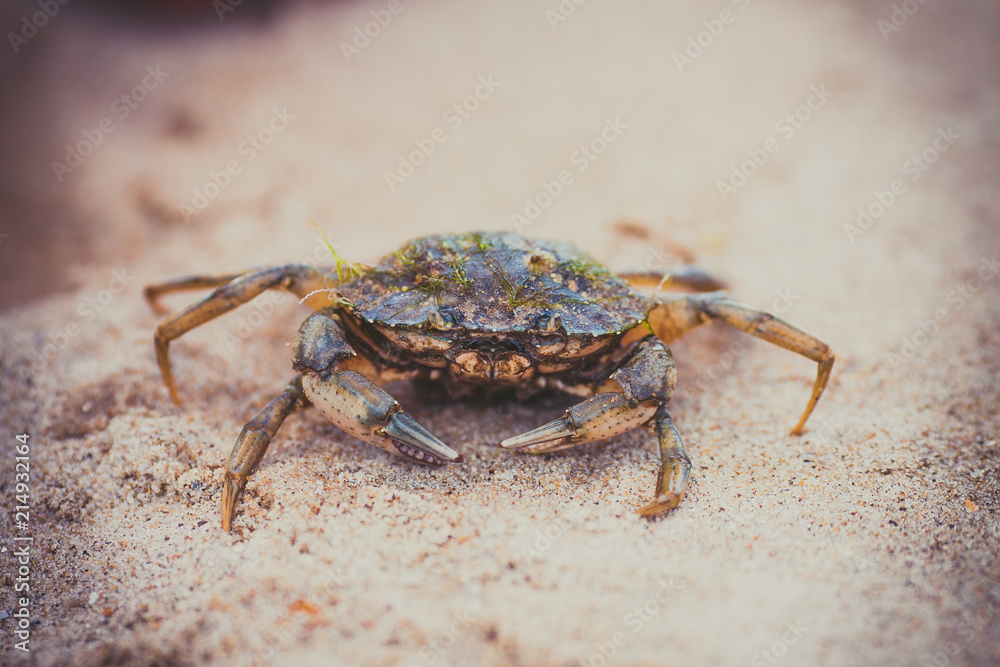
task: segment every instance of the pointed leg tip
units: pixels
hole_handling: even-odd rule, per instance
[[[644,518],[654,518],[668,511],[676,508],[680,503],[683,494],[669,493],[659,495],[654,501],[634,511]]]
[[[232,520],[235,511],[238,495],[243,485],[237,478],[226,478],[223,483],[221,503],[221,522],[222,528],[226,533],[231,532]]]
[[[182,402],[176,389],[172,382],[167,383],[167,388],[169,396],[173,404],[177,406],[181,406]]]

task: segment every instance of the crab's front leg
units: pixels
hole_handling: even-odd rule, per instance
[[[301,326],[293,346],[293,367],[302,374],[296,377],[282,395],[270,403],[246,426],[238,439],[226,468],[222,504],[222,526],[229,531],[237,498],[253,469],[262,458],[271,439],[285,417],[299,407],[314,405],[339,428],[363,440],[410,461],[427,465],[438,465],[462,461],[462,457],[405,413],[394,398],[360,373],[348,368],[356,354],[346,339],[337,314],[330,308],[311,314]]]
[[[222,529],[230,532],[232,518],[239,493],[244,487],[250,474],[263,457],[272,439],[288,415],[295,411],[310,406],[304,395],[300,376],[295,376],[281,395],[269,402],[242,430],[237,440],[226,467],[224,475],[221,505]]]
[[[656,496],[652,502],[635,511],[643,516],[652,517],[675,507],[680,503],[690,475],[691,461],[678,431],[672,421],[665,406],[661,406],[655,415],[652,424],[657,436],[661,464],[656,485]]]
[[[620,390],[600,393],[570,408],[562,417],[526,433],[501,441],[502,447],[536,453],[551,452],[618,435],[645,424],[652,424],[658,439],[661,463],[654,502],[638,510],[643,516],[652,516],[675,507],[683,495],[690,473],[691,463],[682,441],[667,412],[666,405],[676,386],[676,367],[666,346],[654,337],[649,336],[638,343],[636,349],[609,378]]]

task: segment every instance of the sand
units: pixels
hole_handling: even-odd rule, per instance
[[[2,65],[0,404],[4,530],[0,608],[3,664],[438,665],[987,665],[1000,663],[997,408],[1000,392],[998,83],[1000,11],[987,2],[642,4],[430,2],[289,3],[265,13],[247,3],[217,20],[162,22],[67,5]],[[465,455],[465,464],[430,470],[403,463],[340,432],[314,410],[290,417],[243,495],[232,535],[218,527],[222,469],[240,427],[291,378],[288,344],[307,311],[288,295],[264,299],[186,335],[171,347],[183,406],[172,405],[155,366],[151,336],[160,319],[142,302],[142,286],[176,276],[329,258],[309,219],[323,227],[344,257],[369,263],[418,234],[494,229],[572,241],[616,270],[668,267],[689,257],[727,283],[733,298],[774,312],[823,338],[838,353],[833,379],[803,437],[789,435],[807,399],[815,364],[716,324],[672,345],[680,376],[671,411],[695,461],[691,486],[679,510],[650,523],[632,512],[651,498],[657,463],[648,432],[635,432],[544,458],[501,451],[494,444],[557,416],[567,403],[555,397],[523,404],[442,401],[403,383],[391,389],[412,415]],[[29,544],[30,655],[16,649],[18,550]],[[15,435],[30,435],[30,520],[16,528]],[[23,3],[1,10],[11,31],[35,5]],[[165,300],[175,310],[198,297],[180,293]]]

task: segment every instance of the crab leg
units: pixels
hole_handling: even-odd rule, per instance
[[[637,511],[644,516],[652,516],[673,508],[680,502],[689,478],[691,463],[682,441],[667,412],[666,405],[676,385],[676,368],[665,345],[651,335],[640,342],[631,356],[610,378],[622,391],[600,393],[572,407],[561,417],[531,431],[502,441],[499,446],[511,449],[522,449],[530,453],[546,453],[621,434],[645,424],[650,424],[657,434],[661,463],[654,501]]]
[[[168,311],[159,303],[160,296],[175,292],[198,289],[213,288],[226,284],[246,274],[247,272],[214,276],[199,275],[177,278],[164,283],[149,285],[144,288],[144,296],[154,312],[159,315],[166,315]]]
[[[170,366],[168,348],[170,342],[190,330],[251,300],[268,289],[281,288],[303,297],[324,287],[324,275],[316,269],[305,265],[289,264],[245,273],[218,287],[206,297],[163,321],[156,329],[154,341],[158,364],[163,378],[173,401],[180,404]],[[157,296],[171,291],[216,285],[231,276],[214,277],[192,277],[146,288],[145,293],[152,306],[157,309]]]
[[[247,479],[264,455],[272,439],[287,416],[298,409],[309,407],[309,401],[304,397],[301,376],[297,375],[290,382],[282,394],[268,403],[251,421],[246,424],[238,437],[225,470],[223,485],[221,505],[222,529],[229,532],[239,492],[245,487]]]
[[[637,272],[618,274],[633,286],[643,288],[662,290],[667,290],[675,288],[696,292],[710,292],[722,289],[726,286],[720,281],[712,276],[692,266],[684,266],[665,274],[657,271]]]
[[[721,292],[701,295],[691,295],[664,301],[649,314],[649,322],[660,339],[668,344],[696,327],[713,320],[720,320],[748,334],[767,341],[806,357],[818,363],[817,374],[809,401],[798,423],[791,432],[799,436],[825,388],[830,376],[835,357],[829,346],[818,338],[766,312],[728,300]]]
[[[661,465],[656,485],[656,496],[654,501],[635,511],[645,517],[653,517],[677,506],[680,502],[689,479],[691,468],[691,461],[678,431],[674,425],[665,406],[661,406],[654,417],[652,424],[657,436]]]
[[[239,492],[244,488],[249,476],[263,457],[271,440],[286,417],[294,411],[314,405],[339,428],[363,440],[416,463],[436,465],[462,461],[462,457],[428,431],[402,410],[394,398],[360,373],[348,368],[357,357],[344,335],[339,316],[331,309],[322,309],[309,316],[301,326],[293,346],[293,366],[301,373],[292,380],[281,395],[270,402],[246,425],[237,440],[224,473],[222,504],[222,528],[229,532]]]

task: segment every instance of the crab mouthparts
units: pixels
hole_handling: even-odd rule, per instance
[[[395,413],[383,430],[386,436],[390,437],[398,452],[405,457],[415,462],[430,465],[442,465],[453,462],[463,462],[462,456],[445,444],[405,413],[400,411]]]

